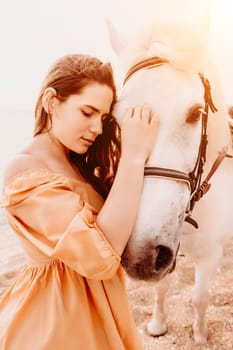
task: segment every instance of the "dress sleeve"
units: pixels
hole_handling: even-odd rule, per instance
[[[109,243],[97,225],[95,219],[97,212],[86,202],[82,200],[81,195],[73,191],[69,184],[57,178],[48,181],[42,177],[39,182],[32,179],[28,181],[15,181],[6,187],[4,193],[5,201],[5,208],[8,213],[9,222],[15,230],[44,254],[52,258],[60,260],[86,278],[103,280],[111,278],[120,266],[120,258]]]

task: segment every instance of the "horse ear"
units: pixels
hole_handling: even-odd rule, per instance
[[[116,55],[118,56],[122,55],[123,52],[126,51],[127,46],[123,39],[121,35],[116,29],[112,22],[111,21],[107,19],[106,22],[111,46]]]

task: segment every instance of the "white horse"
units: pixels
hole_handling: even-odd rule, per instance
[[[217,82],[210,67],[205,65],[207,72],[199,71],[195,64],[200,58],[186,50],[183,56],[181,51],[176,54],[176,49],[167,47],[168,41],[154,40],[150,32],[150,40],[144,35],[145,43],[125,43],[110,23],[109,26],[111,44],[125,71],[125,80],[114,112],[120,124],[126,108],[146,102],[160,115],[160,125],[154,148],[146,166],[144,184],[139,211],[134,230],[123,254],[122,261],[127,273],[134,278],[157,282],[157,294],[152,318],[147,328],[150,335],[160,335],[165,333],[167,329],[163,305],[168,286],[169,274],[175,267],[176,255],[180,245],[183,252],[189,254],[195,263],[195,284],[193,290],[192,299],[195,312],[194,329],[194,342],[201,345],[207,341],[207,326],[205,316],[209,301],[209,291],[212,279],[220,262],[223,252],[223,245],[233,232],[233,218],[231,206],[233,195],[233,161],[228,155],[232,154],[230,130],[227,119],[227,114]],[[207,192],[199,201],[203,191]],[[196,62],[192,62],[194,55]]]

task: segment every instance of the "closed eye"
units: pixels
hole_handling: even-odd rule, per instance
[[[197,123],[200,119],[203,113],[206,113],[204,112],[204,108],[203,106],[198,104],[199,105],[195,105],[189,108],[186,114],[186,123],[193,124]]]
[[[88,118],[89,116],[89,118],[93,116],[95,114],[92,112],[88,112],[84,110],[81,110],[82,114],[86,117]],[[102,121],[104,121],[109,115],[110,114],[106,114],[102,115]]]
[[[87,117],[89,117],[93,114],[92,113],[82,110],[81,109],[82,114]]]
[[[104,113],[102,114],[100,110],[95,107],[91,105],[84,105],[84,109],[81,109],[81,113],[82,112],[84,116],[88,117],[92,117],[91,116],[96,114],[100,114],[101,116],[102,121],[104,121],[109,115],[109,111],[108,113]]]

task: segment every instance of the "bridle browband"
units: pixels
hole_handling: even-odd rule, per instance
[[[125,77],[123,84],[124,85],[129,78],[135,73],[139,70],[146,68],[146,69],[156,67],[164,64],[169,62],[167,60],[159,57],[150,57],[152,58],[145,59],[137,63],[130,68]]]
[[[204,110],[202,113],[202,126],[201,137],[198,154],[194,168],[190,173],[187,173],[173,169],[156,167],[145,167],[144,172],[144,177],[157,177],[186,182],[190,189],[190,198],[189,205],[186,211],[186,215],[185,220],[191,224],[196,228],[198,228],[198,224],[191,216],[196,201],[201,199],[203,195],[207,193],[211,185],[209,181],[225,157],[233,157],[227,154],[227,149],[225,148],[220,152],[203,182],[202,177],[204,170],[204,166],[206,162],[206,153],[208,141],[207,133],[208,113],[210,108],[214,114],[217,110],[214,104],[211,95],[211,88],[208,79],[205,78],[203,74],[199,73],[199,76],[204,87],[204,95],[205,105]],[[152,57],[141,61],[131,67],[127,73],[123,84],[125,84],[131,76],[141,69],[149,69],[168,63],[168,60],[158,57]]]

